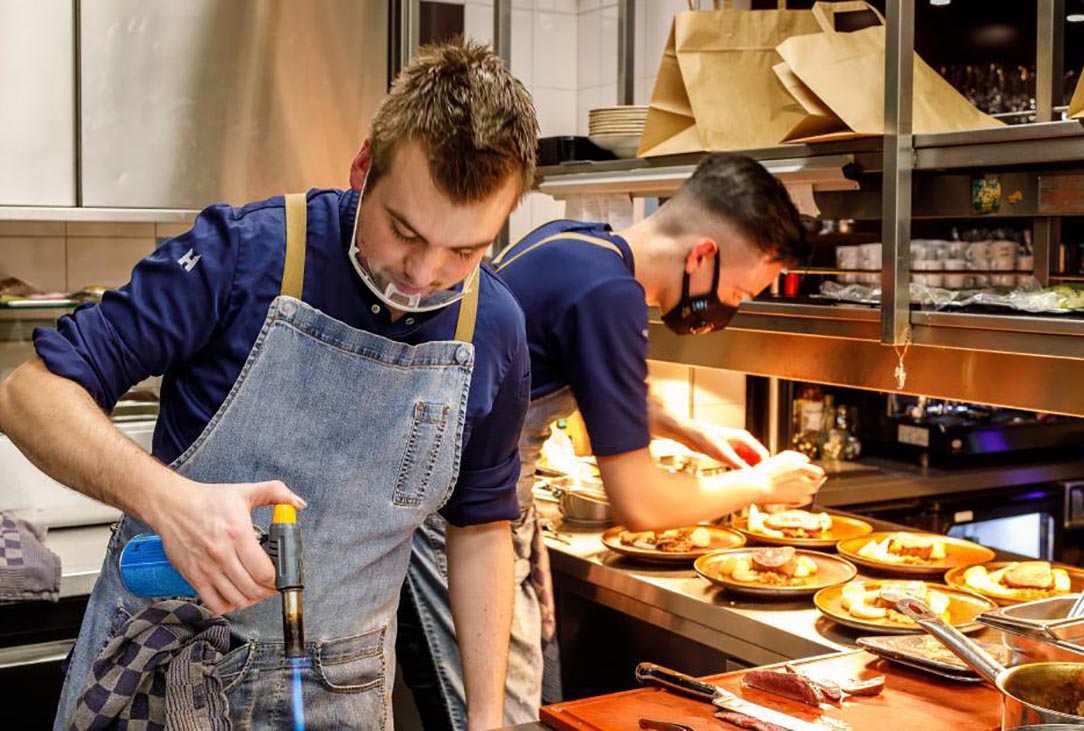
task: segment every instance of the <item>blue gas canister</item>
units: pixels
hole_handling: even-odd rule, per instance
[[[198,593],[171,564],[166,554],[160,537],[156,534],[140,534],[131,539],[123,549],[119,561],[120,576],[126,589],[134,595],[145,598],[184,597],[195,597]]]

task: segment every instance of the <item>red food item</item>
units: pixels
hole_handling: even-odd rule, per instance
[[[797,567],[795,549],[791,547],[780,547],[776,548],[762,548],[753,550],[750,555],[753,566],[756,570],[775,572],[787,576],[793,576]]]
[[[803,674],[772,670],[751,670],[743,676],[742,683],[748,686],[807,704],[814,707],[818,707],[823,699],[823,695],[820,689]]]

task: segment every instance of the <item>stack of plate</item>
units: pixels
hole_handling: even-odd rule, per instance
[[[613,153],[621,158],[635,157],[647,115],[648,106],[629,106],[595,108],[589,111],[589,138],[594,144]]]

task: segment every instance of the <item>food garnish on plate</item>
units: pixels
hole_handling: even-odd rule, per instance
[[[971,566],[964,571],[963,580],[966,586],[995,597],[1023,601],[1036,600],[1071,592],[1071,581],[1068,572],[1064,569],[1054,567],[1047,561],[1026,561],[1012,563],[990,572],[984,565]]]
[[[918,565],[935,564],[945,560],[947,556],[945,542],[940,536],[902,532],[897,532],[888,535],[880,541],[871,540],[858,550],[857,554],[865,558],[887,563]]]
[[[711,533],[708,529],[701,526],[696,527],[672,529],[660,531],[622,531],[619,535],[620,542],[624,545],[646,550],[652,550],[673,553],[686,553],[694,550],[706,548],[711,544]]]
[[[747,553],[727,557],[718,567],[718,573],[722,576],[738,582],[753,583],[782,586],[799,586],[807,583],[813,579],[818,570],[816,562],[807,556],[797,555],[795,549],[791,547],[749,549]]]
[[[880,620],[902,625],[914,625],[913,621],[905,615],[895,610],[895,605],[900,599],[911,598],[924,602],[934,614],[938,615],[947,622],[952,621],[949,612],[950,596],[927,586],[923,581],[883,581],[875,588],[869,589],[863,581],[854,581],[842,586],[841,607],[853,617],[863,620]]]
[[[778,538],[824,538],[832,529],[832,517],[826,513],[813,513],[802,510],[789,510],[773,513],[763,511],[755,505],[750,505],[748,519],[748,531]]]

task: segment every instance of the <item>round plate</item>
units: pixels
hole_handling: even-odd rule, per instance
[[[887,562],[859,555],[858,551],[870,541],[882,542],[886,537],[899,532],[875,532],[867,535],[840,541],[837,545],[837,551],[857,565],[874,569],[886,573],[909,576],[942,575],[948,570],[957,567],[989,562],[995,558],[995,553],[990,549],[972,542],[948,536],[938,536],[938,540],[945,542],[946,558],[940,561],[924,564],[907,564]]]
[[[622,532],[628,530],[623,526],[617,525],[603,532],[601,539],[604,545],[611,550],[620,554],[646,561],[672,563],[688,563],[710,552],[743,546],[746,540],[740,533],[723,527],[707,525],[687,526],[681,529],[704,528],[711,533],[711,541],[709,546],[686,552],[669,552],[640,548],[622,543],[619,537]]]
[[[870,534],[873,530],[870,524],[859,519],[847,516],[832,515],[833,525],[827,537],[821,538],[794,538],[770,536],[748,530],[748,521],[746,517],[737,517],[731,520],[730,526],[745,535],[749,540],[770,545],[792,546],[802,548],[831,548],[843,540]]]
[[[1076,593],[1084,592],[1084,570],[1079,568],[1062,564],[1053,563],[1052,567],[1063,569],[1068,573],[1070,580],[1070,591],[1063,594],[1057,594],[1053,593],[1020,597],[1016,598],[993,593],[967,584],[962,574],[971,566],[958,566],[948,571],[944,577],[945,583],[951,586],[969,591],[989,598],[999,605],[1006,606]],[[988,573],[1008,566],[1011,562],[990,562],[982,564]]]
[[[857,629],[885,634],[915,634],[924,632],[918,625],[911,623],[907,625],[887,620],[866,620],[854,617],[842,607],[842,584],[819,590],[814,596],[814,604],[825,616],[842,625]],[[974,620],[979,614],[996,608],[995,604],[990,600],[967,591],[936,583],[924,582],[928,588],[935,589],[949,596],[950,624],[963,632],[977,631],[983,627]],[[861,582],[866,590],[875,590],[890,580],[872,580]]]
[[[796,549],[796,555],[809,557],[817,564],[818,570],[816,574],[810,577],[807,583],[795,586],[781,586],[752,582],[737,581],[718,572],[718,565],[730,557],[750,554],[756,549],[736,548],[712,552],[702,556],[695,561],[694,568],[701,576],[716,585],[736,593],[768,597],[789,597],[811,595],[822,589],[847,582],[854,578],[857,573],[856,567],[848,561],[839,557],[819,552],[800,549]]]

